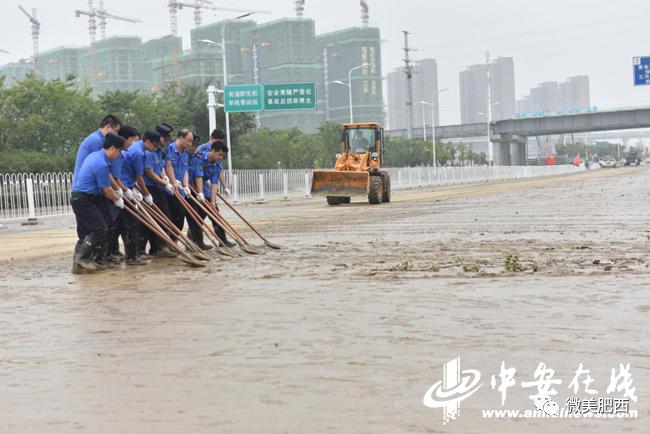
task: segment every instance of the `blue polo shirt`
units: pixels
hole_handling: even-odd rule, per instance
[[[144,175],[145,150],[143,140],[135,142],[126,150],[122,152],[124,159],[122,163],[122,166],[120,178],[127,188],[133,188],[136,183],[136,177]]]
[[[177,143],[175,142],[168,145],[167,150],[166,157],[166,161],[172,162],[170,163],[174,171],[174,175],[177,180],[182,182],[186,172],[188,171],[190,154],[185,150],[178,152],[177,149]]]
[[[73,174],[77,174],[80,168],[85,159],[92,153],[102,150],[103,146],[105,142],[105,137],[100,130],[97,130],[84,139],[81,143],[79,147],[77,152],[74,170]]]
[[[197,163],[195,167],[194,177],[191,178],[193,183],[195,182],[195,178],[199,177],[203,177],[203,193],[206,198],[211,198],[211,188],[208,184],[208,180],[213,185],[218,185],[220,180],[219,179],[220,174],[223,170],[223,166],[222,162],[214,163],[209,161],[208,157],[208,153],[203,153],[202,158],[198,159]]]
[[[209,147],[207,151],[205,149],[205,145],[200,145],[193,154],[190,154],[188,165],[188,171],[189,175],[190,183],[194,185],[198,166],[203,159],[209,151]]]
[[[111,161],[104,152],[101,150],[92,153],[85,158],[83,163],[73,178],[73,182],[72,191],[84,193],[97,196],[102,194],[104,188],[111,186],[109,175],[111,166]]]
[[[145,150],[144,153],[144,169],[152,169],[155,174],[162,177],[162,174],[164,166],[164,159],[162,154],[162,150],[157,150],[153,151]],[[145,184],[148,186],[158,186],[155,182],[145,174],[144,176]]]
[[[111,166],[110,169],[110,173],[113,177],[115,179],[120,179],[121,181],[121,174],[122,172],[125,159],[125,152],[127,152],[123,150],[120,152],[120,156],[115,160],[110,161]]]

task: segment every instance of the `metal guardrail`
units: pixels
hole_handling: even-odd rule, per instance
[[[72,173],[47,173],[43,174],[14,173],[0,175],[0,221],[8,220],[72,214],[69,200],[72,184]],[[567,165],[557,166],[511,166],[491,167],[479,166],[434,168],[430,167],[388,168],[391,178],[392,188],[396,190],[411,188],[478,183],[529,178],[574,173],[585,169]],[[266,170],[234,170],[232,183],[232,199],[236,202],[260,202],[270,200],[297,198],[309,198],[312,176],[312,169],[268,169]]]

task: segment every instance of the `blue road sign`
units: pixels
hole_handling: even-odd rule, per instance
[[[634,71],[634,86],[641,86],[650,85],[650,56],[643,57],[633,57]]]

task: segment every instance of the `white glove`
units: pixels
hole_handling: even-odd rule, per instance
[[[226,195],[227,196],[231,196],[231,192],[229,188],[224,188],[224,192]]]
[[[124,195],[127,199],[132,200],[134,199],[134,193],[131,189],[127,189],[124,193]]]
[[[152,195],[148,195],[144,197],[144,202],[149,205],[153,205],[154,203]]]
[[[174,189],[172,185],[168,181],[164,187],[164,188],[167,192],[173,195],[174,191]]]
[[[205,201],[205,197],[203,193],[198,193],[197,198],[198,201],[201,202]]]
[[[120,209],[124,209],[125,207],[124,199],[121,197],[114,201],[114,205],[118,208]]]
[[[181,181],[180,180],[176,180],[175,182],[175,186],[179,189],[183,189],[184,186],[183,185]]]
[[[188,196],[192,195],[191,194],[191,191],[189,187],[183,187],[182,189],[184,193]]]
[[[124,193],[122,189],[117,189],[119,190],[115,190],[115,191],[118,196],[118,197],[122,198],[124,197]]]
[[[169,183],[169,179],[167,175],[164,172],[162,175],[162,179],[167,183]]]
[[[138,191],[134,191],[133,193],[136,201],[138,202],[142,202],[143,198],[143,195]]]

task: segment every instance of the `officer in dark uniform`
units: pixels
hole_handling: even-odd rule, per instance
[[[190,195],[189,184],[188,167],[190,154],[187,150],[191,150],[194,141],[192,132],[188,129],[181,129],[178,134],[176,141],[167,146],[165,170],[170,182],[182,196]],[[177,228],[182,230],[184,226],[184,222],[186,214],[185,208],[181,202],[175,195],[171,195],[168,199],[172,221]]]
[[[190,163],[190,175],[195,187],[198,192],[197,199],[202,202],[207,200],[218,209],[216,202],[220,181],[223,175],[223,160],[227,156],[228,150],[227,145],[221,141],[215,139],[208,149],[204,144],[194,154]],[[203,239],[203,234],[199,226],[193,220],[188,222],[190,226],[192,237],[197,245],[207,251],[210,247],[205,245]],[[216,234],[224,244],[231,247],[235,244],[227,240],[225,232],[223,228],[213,222],[213,228]],[[202,218],[206,218],[206,214],[197,205],[196,210]]]
[[[120,129],[118,133],[125,141],[120,157],[111,163],[111,174],[113,187],[120,196],[131,200],[135,198],[137,191],[135,192],[123,182],[122,177],[123,166],[126,159],[126,155],[132,144],[140,139],[140,134],[135,127],[128,125],[123,125]],[[122,213],[126,214],[126,211],[121,211],[114,206],[109,204],[109,210],[111,218],[108,252],[108,259],[115,264],[122,262],[126,256],[119,251],[119,236],[122,235],[122,229],[120,221],[120,216]]]
[[[167,217],[171,219],[171,215],[169,207],[168,199],[174,192],[174,188],[167,177],[164,173],[164,168],[165,162],[161,146],[154,150],[145,150],[144,155],[144,179],[146,187],[152,197],[154,202],[158,207]],[[163,240],[159,239],[153,232],[145,229],[144,234],[150,245],[149,255],[159,258],[173,258],[178,255],[173,252],[165,245]],[[161,135],[164,141],[169,139],[170,127],[161,124],[156,127],[156,131],[160,133],[160,131],[166,132],[166,136]],[[139,249],[144,250],[144,245],[141,245]]]
[[[124,201],[111,186],[110,175],[111,162],[119,158],[124,144],[124,139],[116,134],[110,133],[106,135],[102,149],[86,156],[74,177],[71,198],[71,205],[76,218],[78,241],[75,247],[72,272],[76,274],[84,272],[93,272],[102,268],[92,259],[107,248],[109,229],[105,212],[104,197],[112,201],[117,208],[124,208]]]
[[[144,171],[145,151],[154,151],[160,148],[161,144],[161,135],[154,131],[149,130],[144,133],[143,139],[132,144],[127,151],[123,153],[124,158],[122,168],[121,179],[125,186],[134,192],[134,197],[137,202],[142,201],[150,205],[154,204],[153,197],[146,186],[144,178]],[[137,246],[142,232],[140,223],[129,213],[123,210],[120,216],[120,230],[124,241],[127,265],[144,265],[149,257],[145,257],[141,256]]]

